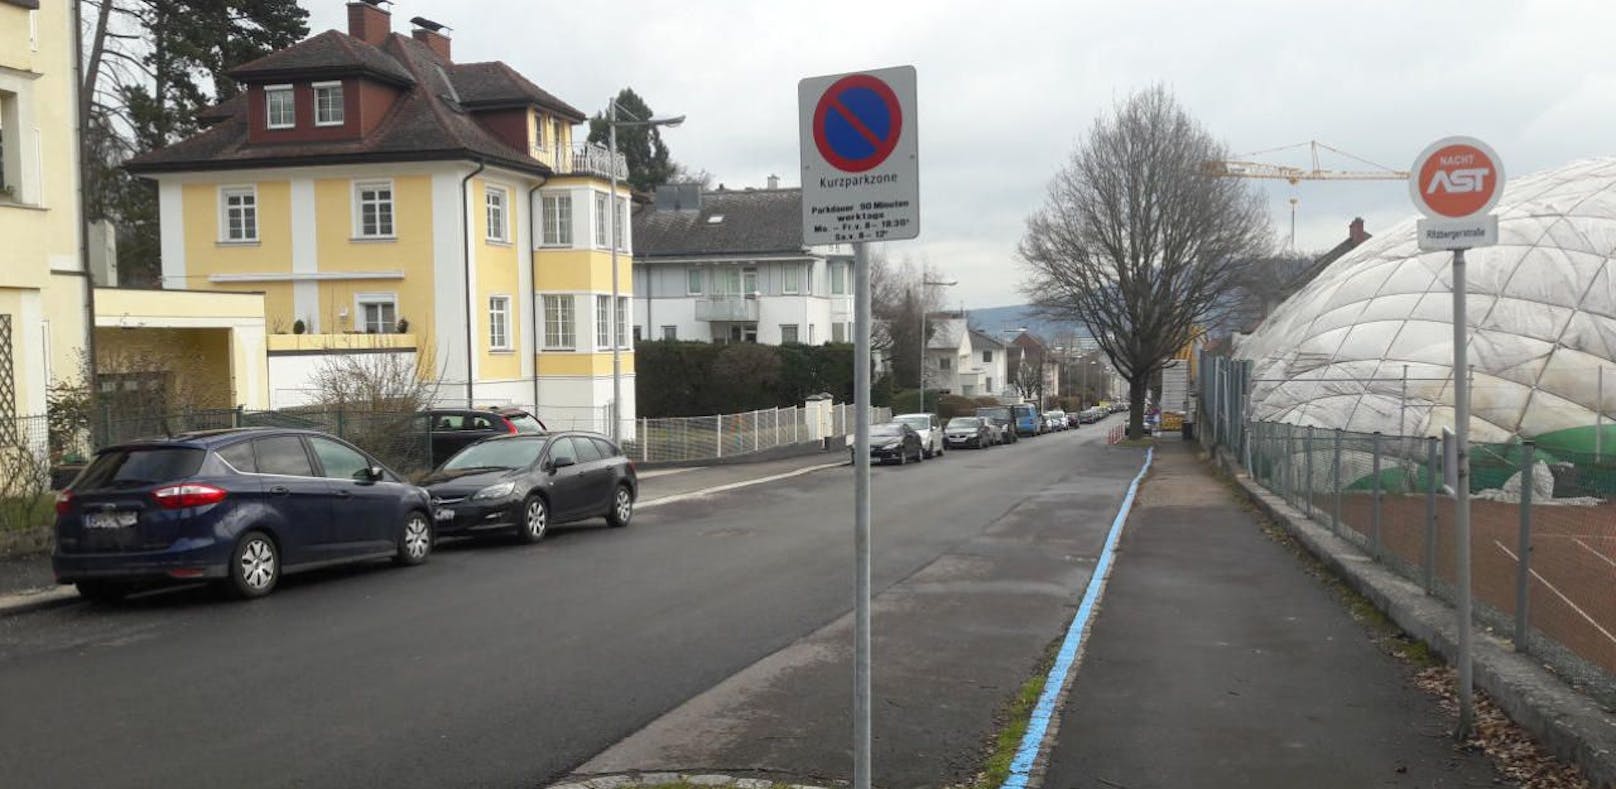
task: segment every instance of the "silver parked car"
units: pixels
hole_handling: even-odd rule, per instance
[[[928,413],[911,413],[894,416],[894,421],[903,423],[908,425],[916,431],[920,438],[924,456],[930,458],[942,455],[945,450],[943,434],[939,418],[936,414]]]

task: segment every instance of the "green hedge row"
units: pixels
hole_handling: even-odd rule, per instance
[[[653,418],[739,413],[753,410],[801,405],[810,394],[829,393],[840,403],[851,402],[853,391],[853,346],[848,344],[770,346],[750,343],[723,345],[685,341],[642,341],[635,346],[637,413],[640,417]]]

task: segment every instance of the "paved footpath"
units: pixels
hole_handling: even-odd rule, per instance
[[[1163,444],[1126,528],[1108,588],[1065,705],[1043,786],[1047,789],[1145,789],[1149,787],[1432,787],[1495,786],[1495,774],[1482,756],[1455,751],[1447,734],[1450,724],[1431,698],[1410,685],[1411,669],[1379,650],[1336,598],[1286,548],[1269,539],[1184,443],[1169,441]]]

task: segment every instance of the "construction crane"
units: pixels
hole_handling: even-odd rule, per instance
[[[1295,187],[1302,181],[1329,180],[1348,180],[1363,181],[1386,180],[1396,181],[1409,179],[1409,172],[1392,169],[1315,140],[1243,154],[1236,159],[1204,162],[1204,172],[1212,176],[1257,179],[1283,180]],[[1254,161],[1253,157],[1305,148],[1309,150],[1312,169]],[[1320,149],[1376,169],[1364,170],[1341,170],[1323,169],[1320,165]],[[1289,199],[1291,210],[1291,228],[1289,248],[1294,250],[1296,209],[1300,199],[1293,194]]]

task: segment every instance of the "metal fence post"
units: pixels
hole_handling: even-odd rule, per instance
[[[1517,652],[1528,652],[1528,619],[1531,552],[1531,523],[1532,491],[1534,478],[1535,442],[1525,440],[1521,446],[1522,453],[1521,470],[1520,517],[1517,554],[1516,593],[1514,647]]]
[[[1382,457],[1382,433],[1376,430],[1372,435],[1372,477],[1371,550],[1372,556],[1378,561],[1383,558],[1382,535],[1382,486],[1381,479]]]
[[[1438,473],[1439,451],[1437,437],[1427,437],[1427,471],[1426,512],[1424,558],[1424,588],[1428,595],[1434,590],[1437,526],[1437,513],[1436,506],[1437,492],[1442,476]]]
[[[638,438],[641,450],[642,462],[648,462],[648,452],[649,442],[648,421],[646,417],[641,417]]]
[[[757,451],[761,449],[760,432],[761,432],[760,425],[761,420],[760,417],[761,411],[756,409],[751,415],[753,438],[753,451]]]
[[[723,414],[716,415],[715,446],[715,457],[722,457],[723,439]]]
[[[1306,516],[1311,520],[1314,514],[1312,497],[1313,487],[1313,455],[1312,450],[1314,435],[1314,429],[1311,425],[1306,428],[1306,435],[1304,439],[1305,473],[1304,491]]]
[[[1336,428],[1334,432],[1332,474],[1332,489],[1333,493],[1331,523],[1332,532],[1339,536],[1340,528],[1342,496],[1341,477],[1343,432],[1341,428]]]
[[[1282,479],[1282,498],[1288,503],[1294,503],[1294,447],[1292,426],[1286,423],[1283,427],[1284,433]]]

